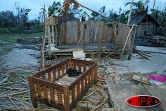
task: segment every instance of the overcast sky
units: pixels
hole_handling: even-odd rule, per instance
[[[0,0],[0,11],[9,10],[10,10],[14,11],[14,6],[15,2],[19,3],[20,1],[20,6],[23,7],[30,8],[31,10],[29,14],[29,19],[34,19],[38,17],[40,11],[44,4],[45,5],[47,10],[48,6],[52,5],[52,4],[55,0]],[[124,7],[125,3],[132,1],[130,0],[76,0],[83,5],[88,7],[96,11],[98,11],[102,6],[106,6],[106,11],[109,11],[110,9],[114,9],[114,11],[118,12],[118,10],[121,6],[122,10],[129,10],[129,7]],[[157,8],[161,10],[166,6],[166,0],[156,0],[156,4],[155,8]],[[149,6],[149,8],[152,8],[153,2],[155,0],[148,0],[150,1]],[[140,1],[138,0],[134,0],[134,2]],[[57,1],[61,1],[61,2],[64,0],[56,0]],[[146,0],[142,0],[144,1]]]

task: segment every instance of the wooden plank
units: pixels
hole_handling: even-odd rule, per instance
[[[135,87],[134,85],[124,84],[110,84],[112,85],[108,85],[108,89],[112,100],[114,105],[115,111],[137,111],[137,108],[135,108],[131,107],[126,104],[126,99],[132,96],[136,95],[134,91],[132,90],[136,89],[133,87]],[[145,111],[144,109],[140,109],[142,110],[138,110],[141,111]]]
[[[107,82],[109,93],[113,102],[115,110],[118,111],[162,111],[166,110],[165,104],[165,100],[166,100],[165,96],[164,96],[166,92],[165,88],[162,90],[160,91],[164,94],[163,95],[160,92],[158,88],[156,91],[156,88],[152,86],[149,87],[149,85],[145,85],[146,87],[146,89],[143,85],[139,84],[138,85],[122,84],[109,84],[108,80]],[[126,99],[132,96],[136,96],[134,95],[149,95],[156,96],[156,97],[160,95],[162,95],[162,96],[161,97],[164,101],[162,106],[162,103],[160,107],[160,105],[152,108],[145,109],[135,108],[130,106],[125,103]],[[154,88],[151,88],[152,87]]]
[[[144,85],[147,90],[148,90],[151,95],[156,97],[160,99],[161,100],[161,104],[160,105],[162,109],[166,111],[166,95],[165,97],[166,91],[166,86],[164,85],[158,86],[154,85],[148,86],[150,85]]]

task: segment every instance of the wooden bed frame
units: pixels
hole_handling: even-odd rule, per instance
[[[37,101],[39,101],[46,104],[65,111],[69,111],[73,109],[73,108],[85,93],[88,89],[97,79],[97,63],[89,61],[80,60],[72,59],[68,59],[64,61],[51,67],[28,78],[29,80],[30,94],[32,103],[34,107],[37,107]],[[70,68],[74,68],[80,71],[81,73],[83,73],[76,77],[68,77],[67,74],[67,70]]]

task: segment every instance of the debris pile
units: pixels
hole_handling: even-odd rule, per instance
[[[42,42],[42,38],[37,37],[35,38],[19,38],[17,41],[17,43],[24,44],[32,45],[41,44]]]
[[[25,77],[21,76],[20,74],[12,73],[6,74],[0,73],[0,79],[1,77],[0,82],[0,110],[32,110],[33,107],[32,107],[29,96],[29,90],[28,83]]]
[[[160,47],[164,47],[166,44],[166,40],[161,38],[160,40],[160,38],[148,37],[139,37],[141,38],[136,38],[135,41],[135,45],[142,46],[147,46]]]

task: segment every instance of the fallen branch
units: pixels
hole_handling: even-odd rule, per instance
[[[99,88],[97,89],[86,96],[85,96],[81,99],[84,99],[90,96],[96,92]]]
[[[1,96],[2,97],[7,97],[13,95],[21,94],[26,92],[28,91],[24,91],[20,92],[8,94]]]
[[[10,79],[10,76],[5,77],[2,81],[1,79],[0,84],[1,85],[6,82]]]
[[[108,99],[107,97],[104,101],[93,109],[90,111],[94,111],[100,107],[108,101]]]
[[[15,106],[19,111],[19,108],[14,102],[8,94],[8,97],[10,100]]]
[[[28,83],[28,81],[22,78],[20,75],[16,74],[18,77],[27,83]]]

